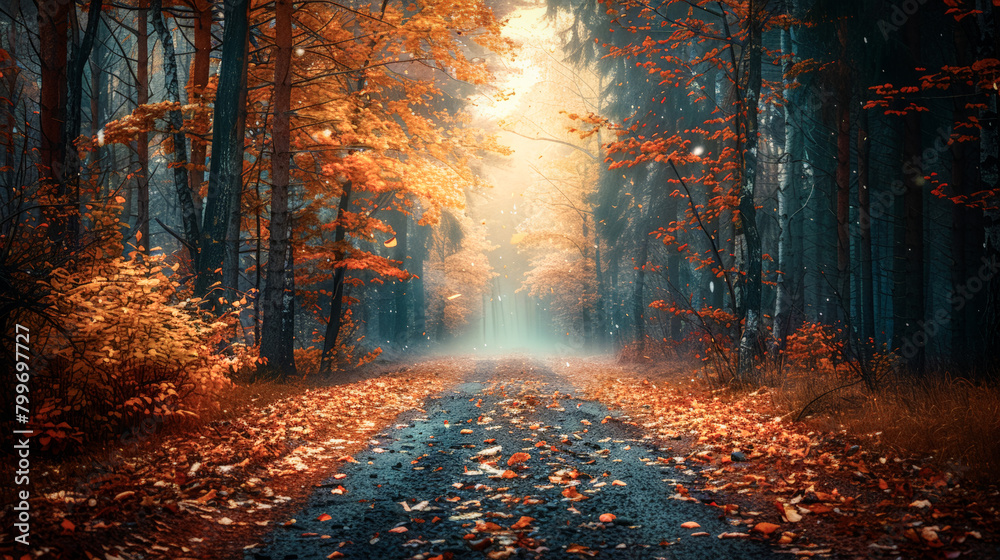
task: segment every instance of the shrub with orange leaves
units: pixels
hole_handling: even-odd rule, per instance
[[[142,259],[97,258],[73,270],[58,268],[44,282],[48,291],[45,301],[50,319],[36,330],[37,352],[44,360],[35,385],[39,405],[32,419],[34,427],[51,433],[42,435],[41,445],[55,449],[65,445],[55,427],[66,437],[83,435],[87,439],[104,439],[125,434],[131,428],[150,419],[157,423],[196,414],[215,405],[217,395],[232,384],[228,376],[253,362],[252,350],[238,344],[227,344],[235,318],[208,320],[199,309],[199,300],[178,301],[171,276],[177,269],[165,266],[162,257],[153,256]]]
[[[783,351],[784,357],[791,367],[788,375],[792,378],[808,375],[819,375],[843,377],[849,377],[854,373],[845,362],[843,333],[841,329],[817,323],[806,322],[787,338],[786,347]]]

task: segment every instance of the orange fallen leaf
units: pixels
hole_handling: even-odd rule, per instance
[[[494,532],[504,530],[501,526],[495,523],[491,522],[484,522],[480,521],[476,523],[476,532]]]
[[[620,480],[614,480],[612,483],[612,485],[617,486],[626,486],[628,485],[624,482]]]
[[[331,520],[332,518],[333,517],[326,513],[324,513],[317,517],[317,521],[321,521],[319,522]]]
[[[204,504],[216,497],[217,493],[215,489],[213,489],[196,499],[197,502]]]
[[[407,527],[403,526],[399,526],[391,529],[387,532],[394,533],[404,533],[408,531]]]
[[[691,521],[680,524],[682,525],[681,526],[681,527],[687,529],[692,529],[699,528],[701,527],[699,523]]]
[[[507,461],[507,465],[510,466],[524,462],[530,459],[530,455],[526,453],[522,452],[517,452],[512,455]]]
[[[613,514],[607,513],[600,515],[599,520],[602,523],[609,523],[613,522],[616,518],[617,517]]]
[[[501,474],[501,478],[508,479],[512,478],[516,478],[518,476],[514,471],[510,470],[506,470]]]
[[[519,520],[511,526],[511,530],[519,530],[529,526],[535,519],[531,517],[525,516],[521,516]]]
[[[75,529],[75,524],[71,522],[71,521],[67,519],[63,519],[62,523],[60,524],[63,529],[68,532],[73,532]]]
[[[562,495],[567,498],[573,501],[578,501],[583,500],[589,498],[583,495],[578,492],[575,486],[572,486],[567,488],[562,491]]]
[[[342,558],[344,557],[344,554],[338,551],[335,551],[326,557],[327,559]]]
[[[754,526],[753,530],[760,532],[766,535],[769,535],[781,527],[776,524],[765,522],[760,522]]]
[[[775,500],[774,504],[785,521],[795,523],[801,521],[802,517],[796,510],[795,507],[789,504],[783,504]]]
[[[575,544],[571,544],[566,550],[567,553],[574,554],[580,554],[592,557],[597,555],[597,551],[594,551],[582,545]]]

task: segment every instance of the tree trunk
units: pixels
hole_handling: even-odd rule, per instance
[[[755,189],[757,176],[758,114],[758,105],[762,80],[761,73],[761,30],[759,18],[762,7],[754,1],[750,0],[747,15],[744,21],[747,33],[747,40],[741,55],[739,80],[740,110],[739,118],[740,130],[739,140],[743,143],[739,151],[740,157],[741,183],[739,191],[739,216],[736,225],[735,236],[739,278],[737,283],[742,284],[741,297],[741,319],[744,325],[739,346],[738,378],[741,383],[755,383],[757,376],[755,363],[760,347],[761,309],[761,277],[762,257],[761,242],[756,222]]]
[[[228,294],[239,288],[232,281],[231,272],[238,264],[232,251],[234,222],[238,225],[241,202],[244,142],[249,26],[248,18],[249,0],[226,0],[225,5],[225,26],[219,82],[214,110],[213,151],[203,225],[198,245],[196,296],[206,297],[220,280]],[[218,310],[216,296],[209,304]],[[227,271],[231,274],[220,274]]]
[[[79,206],[81,201],[80,184],[80,166],[79,153],[76,147],[76,141],[81,132],[82,120],[83,79],[86,66],[95,42],[103,8],[103,0],[90,0],[87,25],[80,43],[74,46],[67,69],[67,94],[66,121],[63,131],[63,145],[66,149],[64,155],[63,180],[70,203],[73,207],[69,215],[66,244],[69,247],[78,247],[80,239]]]
[[[635,261],[636,271],[632,297],[632,316],[634,327],[634,339],[638,353],[644,351],[646,339],[644,313],[644,292],[649,243],[650,238],[649,231],[649,222],[645,215],[652,212],[648,200],[645,212],[641,211],[637,228],[637,235],[641,238],[638,240],[639,246],[639,252]]]
[[[345,267],[337,267],[334,276],[334,284],[332,292],[330,307],[330,314],[325,333],[323,349],[321,359],[320,374],[330,374],[333,369],[333,359],[342,321],[343,288]],[[338,221],[335,234],[335,263],[340,264],[345,255],[341,247],[346,237],[346,229],[343,223],[344,215],[349,206],[353,183],[349,180],[344,183],[338,210]]]
[[[276,0],[275,11],[275,26],[276,48],[274,55],[275,68],[272,125],[271,188],[271,216],[266,283],[262,297],[263,317],[260,356],[266,360],[266,368],[284,378],[294,366],[283,351],[285,319],[286,276],[289,263],[285,259],[289,253],[291,217],[288,204],[291,154],[290,149],[290,116],[291,76],[290,69],[292,45],[292,0]]]
[[[921,158],[921,117],[918,111],[910,111],[903,118],[903,134],[902,145],[904,184],[902,227],[902,238],[897,240],[903,251],[901,262],[897,262],[897,267],[901,265],[901,276],[896,287],[902,290],[902,313],[896,312],[900,330],[903,335],[900,348],[914,374],[922,374],[924,370],[926,345],[929,337],[923,330],[925,299],[924,291],[923,174]],[[905,26],[908,47],[915,62],[920,60],[919,16],[915,13]]]
[[[142,130],[137,134],[136,147],[138,166],[136,171],[137,211],[136,221],[137,229],[137,239],[140,250],[148,256],[150,247],[149,182],[148,163],[149,165],[148,134],[147,130]],[[137,18],[137,32],[136,36],[137,46],[136,93],[138,106],[148,104],[149,100],[148,57],[148,10],[149,0],[139,0]]]
[[[210,69],[210,60],[212,48],[212,4],[207,0],[190,0],[189,4],[196,15],[193,26],[194,34],[194,54],[190,74],[189,103],[201,103],[209,81]],[[202,213],[202,200],[200,194],[201,186],[205,179],[204,167],[207,155],[207,141],[193,136],[191,140],[191,161],[193,165],[189,171],[189,181],[196,215],[200,217]]]
[[[983,266],[977,270],[978,276],[983,276],[981,271],[986,272],[986,278],[979,278],[985,282],[986,299],[981,326],[984,340],[984,365],[988,371],[995,372],[997,368],[996,357],[1000,350],[1000,274],[994,273],[1000,259],[1000,197],[995,196],[990,199],[984,212],[984,243]],[[980,189],[996,192],[1000,185],[1000,120],[996,95],[988,95],[987,108],[980,113]],[[980,7],[979,24],[980,32],[979,59],[1000,57],[1000,10],[986,2],[981,2]]]
[[[45,2],[38,5],[40,86],[39,101],[39,120],[40,132],[39,161],[41,183],[47,187],[50,192],[62,197],[67,193],[63,169],[66,152],[64,140],[64,125],[66,121],[67,69],[67,38],[70,2]],[[68,223],[63,215],[53,212],[45,217],[49,223],[49,237],[55,244],[62,244]]]
[[[189,249],[197,247],[199,236],[199,223],[188,182],[186,138],[183,129],[183,115],[179,109],[168,112],[168,120],[173,144],[174,156],[172,164],[175,191],[177,195],[181,213],[185,240]],[[172,34],[167,28],[163,17],[162,0],[151,0],[150,7],[153,26],[160,39],[163,51],[163,69],[165,76],[167,100],[181,104],[177,63]],[[191,256],[193,260],[197,260],[197,255],[193,252]]]
[[[850,247],[849,225],[850,219],[850,129],[851,75],[847,58],[848,39],[847,19],[840,21],[838,32],[841,48],[841,56],[838,73],[837,162],[835,177],[837,188],[836,210],[837,228],[837,281],[836,285],[839,307],[839,313],[831,321],[840,316],[846,328],[852,328],[851,320]]]
[[[789,77],[793,68],[791,31],[787,29],[781,32],[781,53],[786,57],[783,72],[785,104],[783,110],[784,121],[783,131],[784,135],[782,152],[779,161],[779,186],[777,191],[779,232],[778,239],[778,254],[776,288],[774,319],[775,349],[782,350],[791,326],[791,298],[789,291],[792,275],[797,273],[791,265],[791,216],[792,209],[790,203],[791,191],[794,187],[795,165],[793,161],[793,151],[798,139],[799,132],[797,127],[793,125],[793,113],[791,108],[792,82]]]
[[[413,294],[413,332],[420,337],[421,345],[425,344],[427,340],[426,325],[426,292],[423,277],[425,273],[424,264],[427,257],[427,247],[430,226],[423,226],[418,224],[415,228],[415,241],[411,259],[412,265],[412,272],[416,275],[409,281],[412,285],[410,289]]]
[[[412,288],[411,280],[401,281],[397,280],[395,284],[394,303],[395,310],[394,333],[396,342],[402,347],[408,344],[409,335],[408,328],[409,324],[408,300],[407,294]],[[397,244],[394,258],[400,262],[402,268],[409,270],[406,261],[408,257],[407,232],[409,218],[407,214],[400,212],[400,219],[399,228],[395,231],[395,235]]]
[[[866,110],[862,109],[859,114],[859,123],[857,137],[857,157],[859,221],[859,246],[861,270],[861,283],[862,315],[861,340],[864,345],[873,345],[875,334],[873,274],[871,225],[872,219],[870,202],[869,173],[870,140],[868,134],[868,115]]]

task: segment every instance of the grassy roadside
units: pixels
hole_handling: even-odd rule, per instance
[[[973,476],[969,467],[942,459],[939,431],[958,428],[963,405],[974,403],[975,390],[953,391],[949,400],[909,400],[881,398],[877,415],[872,408],[815,409],[803,422],[795,422],[796,406],[815,395],[820,387],[805,390],[799,386],[742,391],[711,388],[689,374],[696,369],[679,364],[620,364],[612,359],[561,359],[551,365],[583,388],[588,396],[625,412],[634,423],[656,438],[664,456],[659,461],[699,476],[698,488],[678,489],[678,496],[718,504],[735,525],[746,525],[748,533],[760,522],[773,523],[777,528],[770,538],[779,545],[799,555],[830,554],[848,559],[884,555],[925,558],[994,558],[1000,539],[1000,492],[984,470]],[[921,429],[917,410],[928,412],[921,441],[933,442],[938,455],[932,456],[903,444]],[[990,434],[995,416],[957,436],[949,435],[948,442],[971,441],[980,433]],[[979,436],[982,448],[997,445],[997,436]],[[905,403],[910,414],[900,415],[900,402]]]

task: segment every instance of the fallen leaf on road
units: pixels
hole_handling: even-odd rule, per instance
[[[324,513],[317,517],[317,521],[321,521],[319,522],[331,520],[332,518],[333,517],[326,513]]]
[[[521,516],[519,520],[511,526],[511,530],[519,530],[529,526],[535,519],[531,517],[525,516]]]
[[[597,551],[593,551],[585,546],[576,544],[571,544],[566,550],[567,553],[574,554],[580,554],[592,557],[597,555]]]
[[[522,452],[516,452],[508,459],[507,464],[508,466],[512,466],[526,461],[530,459],[530,455],[526,453]]]
[[[615,514],[606,513],[605,514],[601,514],[599,518],[599,521],[603,523],[609,523],[613,522],[616,518]]]
[[[628,485],[624,482],[620,480],[614,480],[612,483],[612,485],[617,486],[626,486]]]
[[[403,526],[399,526],[391,529],[387,532],[394,533],[404,533],[408,531],[407,527]]]
[[[681,526],[681,527],[687,529],[692,529],[699,528],[701,527],[699,523],[691,521],[680,524],[682,525]]]
[[[794,506],[776,501],[774,504],[785,521],[795,523],[801,521],[802,517],[796,510]]]
[[[760,522],[754,526],[753,530],[760,532],[766,535],[769,535],[781,527],[776,524],[765,522]]]

